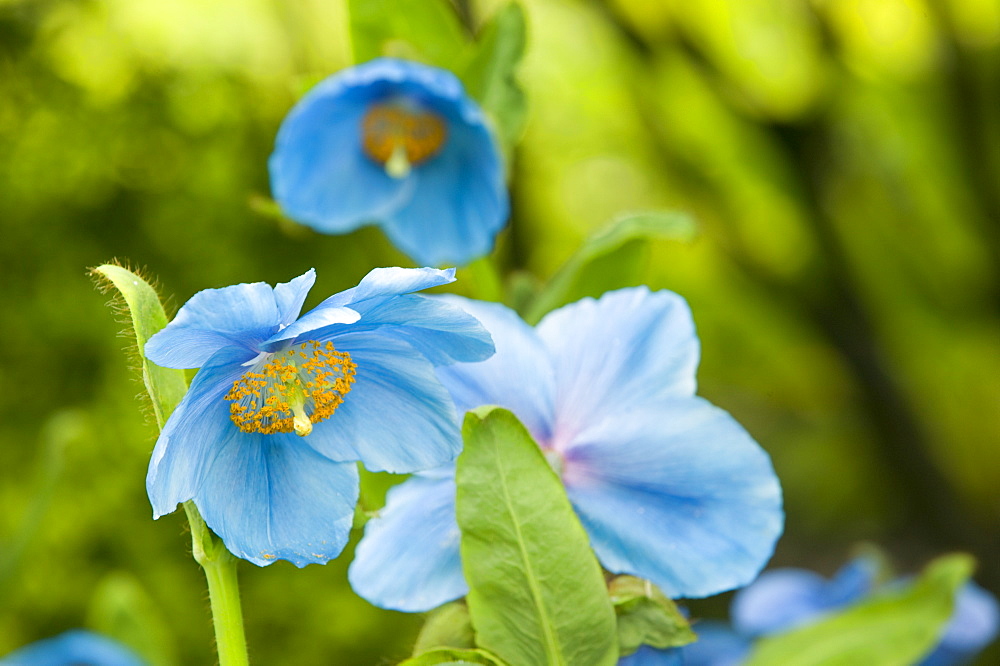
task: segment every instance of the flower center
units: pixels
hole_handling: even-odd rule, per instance
[[[439,152],[448,136],[444,120],[433,112],[414,110],[397,103],[375,104],[369,108],[362,121],[362,148],[371,159],[384,166],[387,174],[394,178],[403,178],[409,174],[411,166],[425,161]]]
[[[310,434],[314,424],[331,416],[344,399],[355,380],[356,366],[348,353],[337,351],[330,341],[323,345],[316,341],[310,341],[274,355],[259,369],[249,371],[236,381],[224,398],[230,402],[230,418],[242,432],[270,434],[294,432],[302,437]]]

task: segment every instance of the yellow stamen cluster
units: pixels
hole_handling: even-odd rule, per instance
[[[422,111],[414,111],[395,104],[380,104],[370,107],[362,121],[362,145],[365,153],[379,164],[388,165],[393,158],[404,158],[407,164],[419,164],[436,154],[444,144],[447,134],[446,125],[442,118],[435,113]]]
[[[330,341],[323,345],[316,341],[311,341],[286,351],[276,353],[258,370],[249,371],[236,381],[224,398],[230,402],[230,415],[234,424],[243,432],[269,434],[294,432],[305,437],[312,431],[312,425],[330,417],[342,402],[355,380],[356,366],[348,353],[337,351]]]

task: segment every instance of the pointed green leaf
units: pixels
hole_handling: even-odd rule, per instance
[[[687,213],[663,211],[648,211],[622,214],[589,238],[552,278],[545,290],[541,292],[531,304],[525,315],[526,321],[535,324],[549,311],[588,296],[598,297],[607,291],[641,283],[649,241],[657,239],[688,241],[695,236],[696,224]]]
[[[348,5],[350,30],[354,63],[361,63],[383,56],[401,57],[446,67],[451,66],[461,58],[469,40],[453,8],[444,0],[349,0]]]
[[[817,623],[760,641],[751,655],[748,666],[779,664],[786,666],[852,666],[858,664],[869,666],[905,666],[919,662],[936,644],[952,613],[956,592],[968,579],[973,569],[973,560],[970,556],[958,554],[940,558],[930,563],[916,581],[876,596]]]
[[[459,72],[468,92],[496,121],[501,140],[508,149],[517,141],[524,127],[527,115],[527,101],[523,91],[515,79],[515,72],[524,54],[526,43],[526,29],[524,11],[518,2],[511,2],[500,9],[482,30],[469,58]]]
[[[420,632],[414,646],[414,656],[436,648],[466,649],[475,647],[474,636],[468,609],[464,601],[457,601],[442,606],[431,613]]]
[[[620,654],[624,656],[633,653],[643,644],[662,649],[682,646],[697,640],[687,620],[674,603],[649,581],[631,576],[617,576],[609,586],[609,594],[616,613]]]
[[[466,650],[443,648],[429,651],[406,660],[399,665],[402,666],[506,666],[504,662],[495,656],[484,650],[474,649]]]
[[[124,312],[128,317],[126,323],[136,345],[131,349],[141,366],[144,385],[151,401],[158,425],[162,428],[167,418],[183,397],[187,389],[185,374],[182,370],[163,368],[146,359],[142,351],[149,338],[167,325],[168,320],[156,290],[145,279],[117,264],[104,264],[92,270],[91,274],[103,290],[115,289],[124,303]],[[121,301],[112,300],[112,306],[121,306]]]
[[[614,612],[608,597],[601,569],[589,545],[588,538],[571,506],[560,481],[523,425],[507,410],[487,406],[467,414],[463,428],[465,447],[457,462],[456,514],[461,533],[461,551],[464,573],[469,586],[467,601],[478,645],[519,666],[582,666],[615,664],[618,654]]]

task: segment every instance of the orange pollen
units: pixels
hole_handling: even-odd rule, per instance
[[[330,417],[341,403],[355,381],[356,366],[348,353],[336,351],[331,341],[323,345],[316,341],[310,341],[283,352],[276,353],[261,367],[249,371],[236,381],[224,398],[230,402],[230,418],[242,432],[267,434],[299,432],[294,423],[296,414],[304,414],[311,425]]]
[[[431,112],[409,110],[397,104],[377,104],[369,108],[362,121],[362,145],[365,153],[373,160],[384,165],[388,162],[398,147],[402,148],[409,163],[418,164],[432,157],[440,151],[447,137],[446,125],[441,117]]]

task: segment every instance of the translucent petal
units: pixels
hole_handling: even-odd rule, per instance
[[[295,321],[298,317],[306,297],[315,282],[316,276],[314,269],[310,269],[305,273],[287,283],[279,283],[274,288],[274,296],[279,313],[279,325],[287,325]]]
[[[265,435],[242,435],[218,444],[218,453],[194,499],[208,526],[223,539],[228,549],[236,555],[263,567],[279,559],[287,560],[300,567],[310,563],[324,563],[340,554],[348,539],[358,494],[358,473],[355,464],[332,462],[314,451],[293,434]]]
[[[455,519],[455,485],[452,468],[451,475],[433,479],[417,475],[389,491],[385,508],[366,525],[364,536],[358,545],[348,575],[355,592],[376,606],[408,612],[426,611],[467,594],[467,585],[462,574],[459,549],[460,532]]]
[[[143,661],[123,645],[103,636],[82,630],[72,630],[51,638],[35,642],[3,657],[0,661],[4,666],[55,666],[78,665],[113,666],[145,666]]]
[[[644,286],[610,292],[598,300],[586,299],[564,307],[546,316],[537,327],[538,333],[548,348],[553,362],[556,380],[556,412],[558,437],[569,437],[587,424],[669,398],[694,395],[699,348],[689,308],[680,296],[667,291],[651,292]]]
[[[618,414],[615,419],[604,419],[579,434],[564,452],[563,481],[602,564],[611,571],[636,575],[654,581],[670,597],[702,597],[745,585],[755,578],[771,555],[783,523],[780,488],[767,455],[729,415],[697,397],[664,402],[655,410],[635,410]]]
[[[146,357],[161,366],[175,368],[200,368],[214,353],[227,346],[237,345],[256,354],[256,345],[271,336],[278,328],[281,318],[272,286],[259,282],[200,291],[184,304],[168,326],[150,338],[143,349]]]
[[[461,307],[481,322],[492,335],[497,350],[495,355],[480,363],[455,365],[439,368],[438,375],[451,394],[460,414],[483,405],[494,404],[510,410],[521,420],[536,439],[544,446],[551,437],[551,425],[553,421],[554,377],[547,350],[534,331],[513,311],[500,304],[475,301],[455,296],[440,296],[439,300]]]

